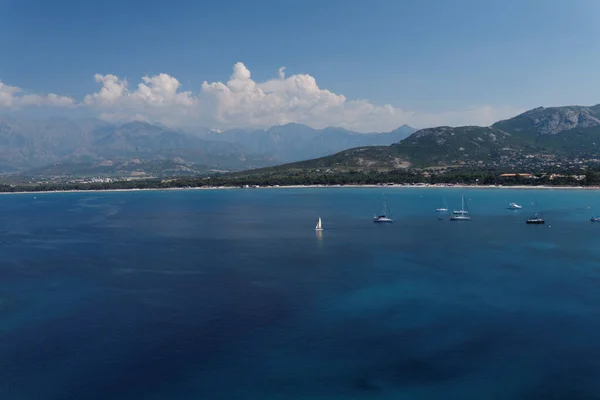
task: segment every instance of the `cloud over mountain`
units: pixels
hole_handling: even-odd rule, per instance
[[[47,106],[64,107],[73,106],[75,103],[73,99],[69,97],[56,95],[52,93],[44,95],[27,93],[18,87],[6,84],[0,81],[0,108],[17,109],[28,106]]]
[[[114,121],[141,120],[161,123],[171,126],[205,126],[222,129],[241,127],[263,127],[294,122],[305,124],[317,128],[336,126],[362,132],[389,131],[403,124],[419,126],[478,124],[487,125],[521,111],[512,107],[497,108],[489,106],[476,106],[468,109],[436,113],[419,113],[405,110],[389,105],[376,105],[366,100],[349,100],[345,96],[320,87],[313,76],[306,74],[285,75],[285,67],[280,68],[275,78],[262,82],[253,81],[251,71],[239,61],[233,67],[233,72],[227,82],[204,82],[198,92],[184,91],[180,82],[174,77],[164,73],[152,76],[144,76],[136,86],[131,88],[128,81],[111,74],[95,74],[95,80],[102,87],[96,92],[85,96],[81,104],[94,110],[104,119]],[[72,106],[75,102],[71,98],[54,95],[22,94],[21,89],[0,83],[0,107],[17,108],[28,105]]]

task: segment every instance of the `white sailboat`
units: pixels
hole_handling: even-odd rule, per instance
[[[461,210],[455,210],[453,211],[451,217],[450,215],[450,220],[457,221],[464,221],[472,219],[469,215],[468,211],[464,197],[464,195],[462,195],[462,203]]]
[[[322,225],[322,221],[320,217],[319,216],[317,224],[315,228],[316,231],[321,231],[323,230]]]
[[[509,206],[508,208],[512,210],[519,210],[523,208],[522,206],[517,204],[513,202],[512,202],[508,204],[510,205]]]
[[[386,202],[384,198],[382,214],[375,216],[374,217],[374,222],[377,223],[392,223],[393,221],[390,216],[391,213],[388,213],[388,208]]]
[[[445,196],[443,200],[444,202],[444,207],[437,208],[436,211],[437,212],[447,212],[448,210],[448,206],[445,198]]]

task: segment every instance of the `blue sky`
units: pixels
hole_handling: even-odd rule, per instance
[[[80,103],[104,84],[95,81],[94,74],[111,74],[129,83],[122,102],[90,101],[85,110],[113,119],[143,118],[161,120],[167,115],[175,116],[168,123],[177,124],[177,120],[223,128],[294,121],[324,125],[333,124],[361,130],[384,130],[404,121],[415,125],[483,123],[540,105],[591,104],[600,103],[600,2],[594,0],[420,1],[391,0],[219,1],[8,0],[0,0],[0,81],[23,91],[13,95],[54,93]],[[319,89],[344,96],[346,103],[339,105],[338,98],[321,91],[304,99],[306,90],[288,85],[269,86],[272,93],[281,95],[266,100],[255,92],[228,98],[222,93],[202,94],[202,83],[228,82],[235,62],[242,62],[257,85],[277,78],[278,68],[285,66],[285,76],[313,76]],[[167,106],[132,97],[143,76],[151,77],[161,73],[177,79],[179,92],[191,91],[191,100],[181,99]],[[299,103],[318,109],[302,114]],[[280,103],[291,97],[300,99],[292,105]],[[71,107],[71,113],[82,113],[83,107]],[[12,106],[14,113],[25,108],[23,100],[19,107]],[[157,84],[150,88],[157,93],[162,90]],[[52,109],[63,114],[62,105]],[[188,107],[185,113],[178,114],[183,106]],[[391,111],[380,107],[392,105]]]

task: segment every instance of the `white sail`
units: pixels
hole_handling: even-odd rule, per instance
[[[318,230],[322,230],[322,222],[320,217],[319,216],[317,224],[315,229]]]

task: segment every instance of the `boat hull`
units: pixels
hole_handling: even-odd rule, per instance
[[[528,220],[527,219],[526,224],[545,224],[545,221],[543,220]]]
[[[470,217],[458,216],[457,216],[450,217],[450,220],[453,221],[470,221],[471,219]]]
[[[391,219],[387,218],[375,218],[374,221],[374,223],[392,223],[393,221]]]

